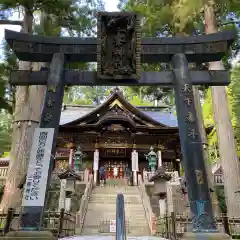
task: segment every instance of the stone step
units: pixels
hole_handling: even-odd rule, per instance
[[[113,196],[115,195],[100,194],[102,195],[98,194],[92,194],[89,200],[108,200],[115,201],[116,203],[117,195]],[[124,202],[129,202],[134,201],[132,202],[138,201],[136,202],[142,203],[142,201],[141,197],[139,197],[132,195],[124,195]]]
[[[113,199],[90,199],[89,202],[89,204],[104,204],[115,205],[116,207],[116,198],[115,200]],[[139,205],[140,205],[143,203],[139,200],[125,200],[125,206],[130,205],[128,206],[133,207],[135,206],[135,208]],[[141,209],[141,207],[138,208]]]
[[[126,187],[107,187],[99,188],[101,187],[97,187],[93,189],[93,194],[96,193],[108,193],[112,194],[125,193],[125,194],[132,193],[132,194],[137,193],[139,194],[139,190],[138,187],[128,187],[130,188]]]
[[[116,215],[116,211],[114,210],[113,212],[113,210],[106,212],[108,211],[102,212],[98,211],[100,210],[89,209],[88,214],[85,216],[87,217],[87,215],[90,215],[93,217],[98,218],[110,218],[110,216],[114,216]],[[131,218],[142,219],[146,218],[145,213],[146,212],[140,212],[142,213],[136,212],[132,212],[128,211],[130,212],[125,212],[125,214],[126,218],[130,218],[131,216]]]
[[[100,236],[109,235],[107,236],[111,235],[114,236],[115,234],[116,233],[112,233],[105,231],[107,232],[101,233],[99,227],[97,226],[90,226],[88,227],[84,227],[82,231],[81,235],[102,235]],[[137,226],[132,226],[134,227],[130,227],[127,231],[127,235],[130,236],[146,236],[150,235],[148,228],[139,227]]]
[[[95,201],[91,201],[88,203],[88,207],[90,206],[94,206],[95,204],[96,208],[104,208],[108,207],[113,208],[113,206],[116,210],[116,203],[114,202],[109,202],[109,203],[101,201],[99,202]],[[128,210],[129,209],[133,211],[144,211],[144,207],[143,207],[142,203],[126,203],[125,206],[125,210]]]
[[[85,223],[86,225],[93,224],[97,225],[104,221],[110,220],[114,220],[117,218],[113,215],[108,215],[106,216],[102,215],[101,217],[97,218],[93,218],[93,216],[90,216],[90,215],[85,218]],[[130,217],[126,217],[126,221],[133,224],[134,226],[134,223],[140,224],[142,226],[146,225],[147,221],[146,218],[142,217],[134,218],[134,219],[129,216]]]
[[[96,223],[101,221],[102,220],[111,220],[116,219],[116,214],[114,212],[108,213],[103,213],[97,216],[95,212],[90,212],[86,215],[85,220],[86,222],[93,221],[91,222],[96,222]],[[126,216],[125,217],[127,221],[136,222],[145,222],[147,221],[145,215],[136,215],[133,219],[133,214],[126,214]]]
[[[117,194],[118,193],[114,193],[98,192],[100,193],[93,192],[91,195],[91,197],[103,197],[107,198],[107,197],[111,198],[115,198],[116,200]],[[141,196],[139,194],[135,193],[123,193],[124,195],[124,199],[127,198],[125,199],[130,198],[134,198],[141,199]]]
[[[86,214],[83,228],[82,235],[91,235],[98,234],[103,235],[99,232],[102,228],[102,222],[116,219],[116,199],[118,193],[123,193],[125,202],[125,215],[128,226],[128,235],[142,236],[149,234],[149,230],[146,217],[144,208],[142,204],[142,201],[138,187],[123,187],[121,186],[113,187],[106,186],[102,188],[98,187],[93,190],[92,194],[89,200],[88,209]],[[107,229],[103,231],[108,231]]]

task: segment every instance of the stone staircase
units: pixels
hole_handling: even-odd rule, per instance
[[[81,235],[115,235],[115,233],[110,233],[110,220],[116,220],[116,198],[118,193],[123,193],[125,202],[125,216],[127,224],[127,236],[147,236],[150,234],[145,212],[138,187],[129,187],[121,185],[114,187],[108,185],[102,188],[98,187],[93,189],[92,194],[89,200],[87,213],[86,214]]]

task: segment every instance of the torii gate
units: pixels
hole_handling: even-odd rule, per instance
[[[37,152],[41,151],[41,164],[48,167],[38,169],[43,176],[38,180],[40,189],[34,199],[29,193],[32,186],[25,188],[23,203],[23,211],[21,225],[23,230],[28,228],[39,229],[42,225],[46,189],[48,188],[54,160],[51,156],[55,156],[56,142],[64,90],[64,86],[82,85],[139,86],[151,85],[162,86],[170,86],[174,88],[181,147],[185,172],[188,184],[188,191],[191,211],[193,218],[193,227],[192,232],[199,233],[217,232],[212,209],[208,185],[203,152],[193,95],[192,85],[208,85],[223,86],[229,84],[229,75],[227,71],[201,71],[189,70],[188,63],[192,62],[201,63],[221,60],[228,50],[237,35],[234,31],[227,31],[207,35],[184,37],[158,38],[140,38],[140,21],[137,15],[127,12],[123,13],[119,12],[111,13],[103,12],[98,14],[98,33],[97,38],[86,38],[52,37],[38,36],[5,30],[5,37],[9,45],[15,53],[19,60],[34,62],[51,62],[50,68],[45,68],[40,71],[30,71],[12,70],[9,82],[13,85],[47,85],[46,95],[39,128],[36,129],[35,140],[33,144],[27,178],[27,182],[31,186],[32,172],[39,165],[35,162],[40,162],[39,153],[36,157]],[[82,62],[98,62],[97,72],[86,72],[64,68],[64,63],[73,61]],[[168,71],[154,72],[140,72],[140,66],[142,62],[153,63],[171,63],[172,69]],[[46,143],[52,145],[51,154],[44,153]]]

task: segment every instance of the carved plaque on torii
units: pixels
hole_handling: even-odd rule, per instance
[[[113,13],[103,12],[98,13],[98,32],[97,39],[98,37],[97,54],[97,71],[99,79],[114,79],[118,80],[125,79],[140,79],[140,59],[141,47],[140,22],[136,14],[124,12],[125,13],[117,12]]]

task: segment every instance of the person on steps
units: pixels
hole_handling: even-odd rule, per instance
[[[114,186],[116,186],[116,182],[118,181],[116,181],[118,174],[118,169],[116,165],[113,170],[114,180]]]
[[[125,176],[127,180],[127,185],[130,186],[131,186],[131,181],[132,173],[129,167],[127,166],[126,165],[125,172]]]
[[[104,165],[102,166],[101,166],[99,170],[100,180],[100,187],[104,187],[105,179],[105,169]]]

